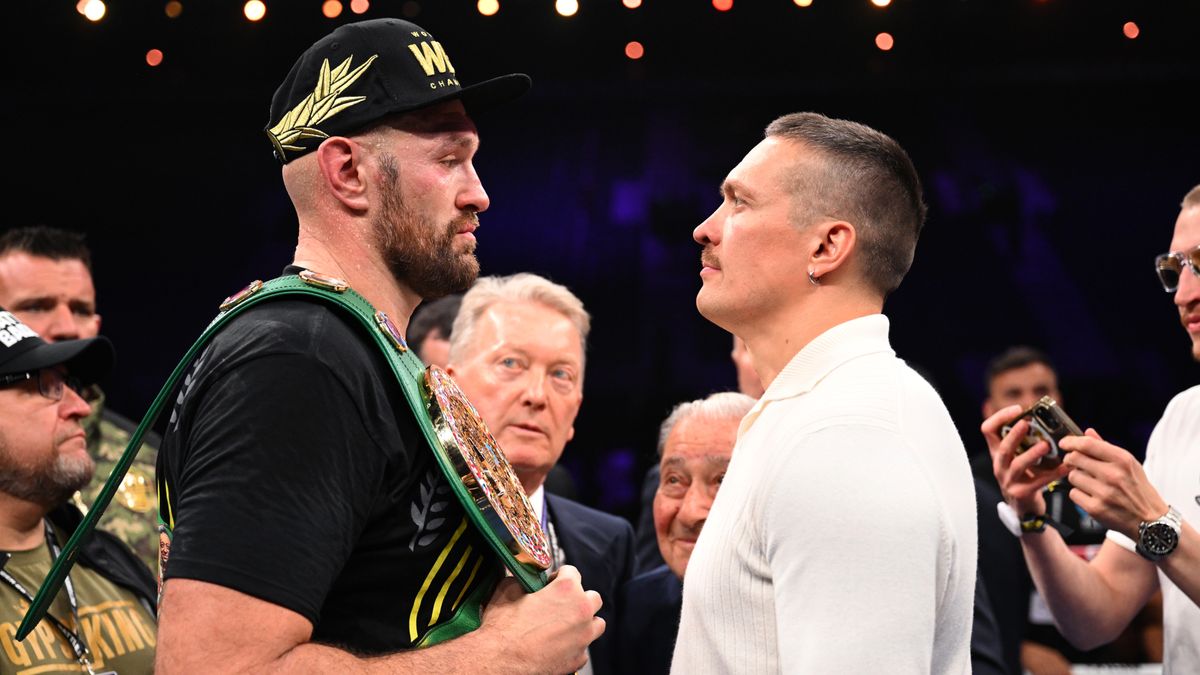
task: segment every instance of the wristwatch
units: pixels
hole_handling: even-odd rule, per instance
[[[1182,527],[1182,519],[1180,513],[1174,508],[1169,506],[1167,513],[1156,520],[1140,522],[1138,530],[1139,536],[1136,545],[1137,552],[1151,562],[1157,562],[1173,552],[1177,547]]]

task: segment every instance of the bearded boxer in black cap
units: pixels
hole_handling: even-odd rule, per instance
[[[76,565],[49,613],[28,641],[11,640],[12,631],[59,551],[82,518],[70,502],[72,495],[91,480],[94,469],[81,422],[91,410],[79,392],[110,372],[114,360],[112,347],[105,337],[47,343],[8,312],[0,309],[0,563],[0,637],[0,672],[116,670],[122,673],[152,673],[155,652],[154,581],[149,571],[125,545],[107,532],[96,531],[80,550]],[[101,626],[121,626],[107,633]]]
[[[200,356],[172,411],[158,462],[165,558],[158,666],[160,672],[309,672],[566,672],[583,665],[586,646],[603,631],[597,594],[583,590],[577,571],[565,568],[545,589],[526,595],[511,579],[502,580],[488,603],[480,629],[425,649],[413,649],[480,584],[495,580],[496,564],[448,491],[384,357],[346,317],[321,303],[286,298],[255,305],[231,321]],[[299,220],[299,240],[290,274],[305,270],[345,282],[394,322],[400,336],[418,302],[467,288],[478,273],[474,232],[490,202],[471,163],[480,142],[471,115],[524,93],[529,77],[512,74],[464,88],[444,47],[422,28],[401,20],[381,19],[342,26],[304,52],[274,96],[267,131]]]

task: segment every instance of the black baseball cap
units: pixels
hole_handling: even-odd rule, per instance
[[[21,373],[65,364],[69,373],[85,384],[92,384],[111,373],[115,360],[115,353],[111,342],[103,336],[85,339],[47,343],[12,314],[0,308],[0,375]]]
[[[273,96],[266,130],[277,158],[284,164],[315,149],[326,137],[352,134],[389,115],[417,110],[448,100],[461,99],[470,112],[475,113],[515,99],[528,90],[532,82],[526,74],[509,74],[464,87],[460,84],[455,68],[442,45],[425,30],[410,22],[393,18],[383,18],[342,25],[304,51]]]

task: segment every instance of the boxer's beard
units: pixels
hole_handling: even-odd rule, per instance
[[[440,226],[427,216],[415,212],[405,204],[401,194],[399,171],[394,156],[384,154],[380,159],[380,168],[390,185],[383,190],[380,212],[373,224],[377,245],[395,278],[427,301],[465,290],[473,284],[479,273],[479,264],[474,254],[474,241],[456,241],[456,235],[468,223],[478,223],[478,216],[471,210]]]

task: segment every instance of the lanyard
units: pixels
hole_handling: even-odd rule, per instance
[[[81,632],[76,634],[61,621],[47,612],[46,617],[70,645],[81,666],[91,675],[96,675],[91,663],[91,655]],[[76,627],[82,627],[78,612],[78,603],[73,585],[68,574],[64,581],[64,586],[67,596],[72,618]],[[32,602],[34,598],[25,587],[6,570],[0,569],[0,577],[27,601]],[[46,542],[50,553],[52,565],[62,552],[55,539],[53,531],[48,521],[43,519]]]

